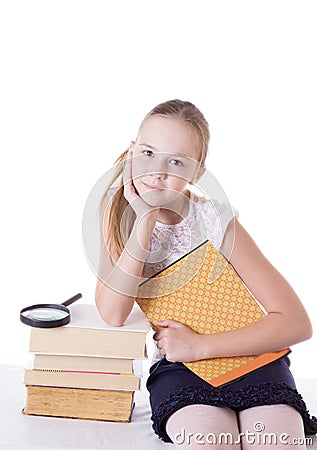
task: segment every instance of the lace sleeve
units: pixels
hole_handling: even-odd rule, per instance
[[[206,226],[207,237],[219,251],[225,234],[225,233],[229,223],[234,216],[238,218],[239,214],[237,209],[229,204],[229,202],[220,202],[214,199],[210,200],[206,199],[202,197],[197,204],[201,212],[204,222],[205,228]]]

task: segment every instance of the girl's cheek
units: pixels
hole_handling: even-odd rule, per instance
[[[171,195],[175,194],[176,192],[181,193],[185,190],[188,184],[186,180],[179,178],[176,179],[175,177],[170,177],[170,182],[168,186],[168,190],[169,188],[170,190]]]
[[[143,159],[139,157],[134,157],[132,163],[132,177],[135,179],[142,177],[146,175],[152,171],[151,163],[149,161],[145,161],[143,157]]]

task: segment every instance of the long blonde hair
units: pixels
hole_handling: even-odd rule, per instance
[[[126,157],[129,149],[127,149],[119,156],[115,162],[115,171],[112,178],[106,187],[100,202],[99,207],[100,223],[103,224],[103,218],[105,211],[106,200],[109,190],[115,181],[121,177],[118,188],[113,196],[109,207],[108,224],[108,232],[106,238],[106,243],[111,254],[115,254],[120,255],[131,232],[136,217],[134,211],[125,198],[124,193],[123,179],[122,175]],[[175,118],[180,120],[189,125],[194,131],[198,140],[200,155],[199,160],[201,164],[204,164],[207,155],[210,136],[208,123],[202,113],[196,106],[189,102],[175,99],[160,104],[154,107],[145,117],[141,123],[139,131],[146,119],[153,116],[157,116],[167,118]],[[124,221],[120,220],[124,212]]]

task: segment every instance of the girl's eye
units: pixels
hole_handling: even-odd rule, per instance
[[[170,163],[176,166],[181,166],[183,165],[182,161],[176,159],[172,159],[171,158]]]
[[[152,156],[153,155],[153,151],[149,150],[144,150],[142,153],[146,156]]]

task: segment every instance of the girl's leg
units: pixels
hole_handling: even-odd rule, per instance
[[[291,406],[282,404],[276,405],[268,405],[253,407],[245,410],[239,413],[239,422],[240,432],[244,434],[241,440],[243,450],[270,449],[292,449],[301,450],[306,449],[303,422],[300,413]]]
[[[175,445],[187,449],[196,449],[209,448],[213,450],[224,449],[241,449],[239,441],[239,432],[236,412],[226,407],[218,407],[200,404],[196,404],[183,407],[173,413],[168,419],[166,425],[166,431],[169,436]]]

